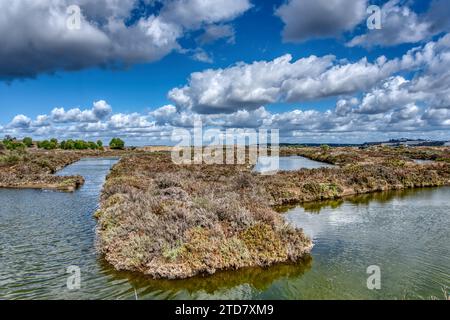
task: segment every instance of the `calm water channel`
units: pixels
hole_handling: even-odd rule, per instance
[[[176,281],[156,281],[134,274],[115,271],[97,255],[95,248],[95,220],[92,216],[98,205],[98,198],[106,175],[117,159],[83,159],[58,173],[63,175],[80,174],[86,178],[85,186],[73,193],[67,193],[33,190],[18,190],[0,189],[0,299],[136,299],[207,299],[211,298],[244,299],[305,299],[318,298],[345,299],[416,298],[445,297],[442,289],[450,285],[449,267],[450,263],[450,188],[424,189],[379,194],[353,198],[343,201],[310,204],[306,206],[288,209],[285,216],[288,221],[303,228],[313,238],[315,245],[311,254],[302,263],[278,265],[267,269],[254,268],[237,271],[220,272],[212,276]],[[368,290],[366,284],[368,265],[378,265],[381,270],[381,290]],[[67,290],[67,266],[79,266],[81,271],[81,290]]]

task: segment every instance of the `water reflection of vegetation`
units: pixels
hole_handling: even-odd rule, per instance
[[[412,196],[425,189],[419,188],[415,188],[413,189],[393,190],[389,191],[373,193],[369,194],[363,194],[356,196],[345,198],[345,200],[353,204],[358,205],[366,205],[371,202],[384,203],[388,202],[395,198],[397,199],[401,199]]]
[[[430,188],[413,188],[415,189],[393,190],[389,191],[372,193],[362,194],[354,196],[345,197],[340,199],[329,200],[310,202],[305,203],[300,206],[306,212],[314,214],[319,214],[321,210],[327,208],[334,209],[338,208],[346,202],[350,203],[354,205],[367,205],[371,202],[380,203],[385,203],[390,201],[395,198],[400,199],[413,196],[413,195]],[[299,206],[294,205],[289,205],[287,206],[279,206],[275,208],[277,212],[285,213]]]
[[[256,267],[248,268],[243,268],[238,270],[220,271],[212,275],[197,276],[190,278],[178,280],[158,280],[136,273],[121,271],[117,271],[103,259],[98,262],[106,272],[114,277],[113,281],[122,279],[126,279],[136,290],[140,291],[140,295],[150,294],[155,291],[164,292],[174,294],[182,290],[186,290],[190,294],[202,291],[211,294],[220,290],[229,289],[246,284],[259,291],[263,291],[267,289],[276,281],[282,279],[291,279],[298,278],[308,271],[312,268],[312,256],[308,254],[298,262],[292,263],[277,264],[267,268]]]
[[[306,212],[318,214],[324,208],[328,207],[334,209],[339,207],[344,203],[344,199],[337,199],[333,200],[327,200],[321,201],[307,202],[302,204],[301,206]],[[276,212],[285,213],[299,206],[295,205],[287,205],[285,206],[279,206],[275,207]]]

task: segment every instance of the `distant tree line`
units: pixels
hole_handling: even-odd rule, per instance
[[[103,144],[101,140],[96,141],[98,142],[79,140],[74,140],[70,139],[68,140],[64,140],[59,143],[57,139],[53,138],[53,139],[37,142],[37,147],[42,149],[51,150],[57,149],[70,150],[85,150],[89,149],[94,150],[99,150],[103,149]]]
[[[81,140],[74,140],[70,139],[59,142],[55,137],[49,140],[37,141],[36,145],[39,149],[52,150],[58,149],[67,150],[103,150],[103,143],[100,139],[97,142]],[[0,144],[0,149],[17,150],[25,150],[26,148],[30,148],[34,146],[33,139],[30,137],[26,137],[21,140],[19,140],[10,136],[6,136]],[[112,149],[125,149],[125,143],[122,139],[118,138],[113,138],[108,145]]]
[[[30,138],[26,138],[21,141],[18,140],[8,135],[7,135],[0,144],[0,151],[1,149],[14,150],[25,150],[28,146],[30,143]],[[31,144],[32,146],[32,142],[31,140]]]

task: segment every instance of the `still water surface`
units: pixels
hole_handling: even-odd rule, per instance
[[[340,299],[417,298],[444,297],[441,287],[450,286],[449,265],[450,188],[428,189],[380,194],[353,198],[345,201],[318,203],[288,210],[285,216],[288,221],[303,228],[313,237],[315,246],[311,254],[302,263],[278,265],[267,269],[253,268],[238,271],[220,272],[212,276],[176,281],[152,280],[135,274],[115,271],[95,252],[95,219],[91,216],[97,207],[102,184],[110,168],[118,160],[112,159],[85,159],[64,169],[59,174],[82,174],[86,180],[85,186],[73,193],[64,193],[33,190],[14,190],[0,189],[0,299],[136,299],[208,299],[300,299],[323,298]],[[382,290],[369,291],[366,286],[366,267],[377,264],[381,269]],[[66,268],[74,264],[81,268],[81,290],[68,291]]]
[[[316,161],[300,156],[279,156],[278,159],[278,171],[293,171],[301,169],[314,169],[328,167],[336,167],[333,165],[322,162]],[[267,156],[263,157],[259,157],[257,162],[253,170],[256,172],[263,173],[273,171],[274,167],[270,165],[272,160],[277,159],[274,157]]]

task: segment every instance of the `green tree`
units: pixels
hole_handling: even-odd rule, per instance
[[[322,151],[326,152],[330,150],[330,146],[325,144],[323,145],[322,145],[319,147],[323,150]]]
[[[98,149],[98,145],[94,142],[90,141],[86,144],[88,144],[89,149],[95,150]]]
[[[57,143],[54,142],[56,141],[51,141],[45,140],[37,143],[39,149],[40,148],[48,150],[53,150],[57,148],[58,147]]]
[[[77,150],[84,150],[88,148],[88,146],[86,142],[82,140],[76,140],[74,144],[74,148]]]
[[[9,150],[13,151],[14,150],[25,150],[26,146],[22,142],[14,141],[7,141],[9,142],[5,143],[5,147]]]
[[[109,145],[111,149],[124,149],[125,146],[125,142],[119,138],[114,138],[110,141]]]
[[[103,142],[101,140],[97,140],[97,146],[100,148],[104,147],[103,146]]]
[[[51,150],[53,150],[58,148],[58,145],[57,140],[56,142],[53,138],[49,143],[48,148],[46,149]]]
[[[64,147],[65,150],[74,150],[75,148],[75,142],[71,139],[70,139],[66,141]]]
[[[24,145],[28,148],[32,147],[33,143],[32,138],[30,137],[25,137],[22,142],[23,142]]]
[[[61,149],[65,150],[66,148],[66,141],[64,140],[60,142],[59,147]]]
[[[11,142],[16,140],[17,139],[9,135],[6,135],[4,138],[3,142],[5,143],[3,144],[7,144],[4,142]]]

